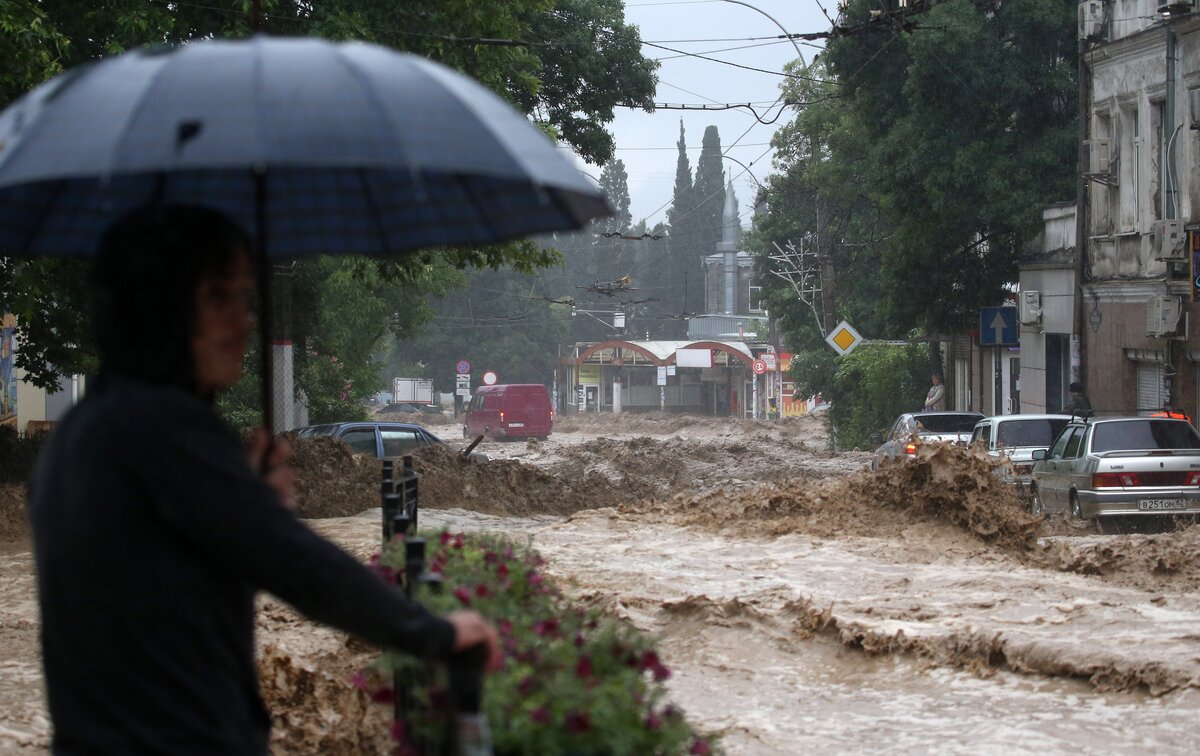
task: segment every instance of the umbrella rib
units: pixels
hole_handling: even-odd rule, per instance
[[[387,124],[387,132],[393,141],[393,145],[399,155],[409,156],[410,161],[414,156],[410,156],[400,136],[401,132],[397,125],[393,120],[388,109],[370,84],[370,80],[362,74],[354,64],[345,54],[345,48],[336,48],[336,53],[332,57],[348,72],[349,76],[359,84],[366,98],[374,104],[377,111]],[[420,171],[414,166],[410,166],[410,171],[419,183]]]
[[[369,214],[377,231],[382,255],[388,254],[390,250],[387,235],[385,231],[379,207],[370,188],[365,169],[360,167],[355,172],[358,177]]]

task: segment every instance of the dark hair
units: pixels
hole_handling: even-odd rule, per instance
[[[158,205],[138,208],[117,220],[104,234],[89,283],[90,304],[102,372],[114,371],[151,383],[175,385],[194,393],[196,389],[196,373],[191,345],[195,318],[195,292],[200,282],[229,270],[239,249],[250,250],[247,234],[227,217],[211,209],[176,205]]]

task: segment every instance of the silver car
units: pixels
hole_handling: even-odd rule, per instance
[[[882,460],[889,458],[911,458],[920,444],[944,442],[965,444],[970,438],[974,425],[985,416],[976,412],[914,412],[900,415],[883,438],[877,434],[871,439],[879,444],[872,459],[872,469],[877,469]]]
[[[995,416],[982,419],[976,424],[971,437],[971,445],[977,444],[986,449],[989,456],[1002,460],[1004,464],[999,469],[1000,476],[1006,482],[1025,488],[1032,484],[1033,452],[1047,450],[1062,430],[1072,419],[1071,415],[1055,414],[1021,414]]]
[[[1070,421],[1047,452],[1034,452],[1032,506],[1035,513],[1060,512],[1095,522],[1097,530],[1103,531],[1104,519],[1119,516],[1142,517],[1169,514],[1200,515],[1200,435],[1187,420],[1153,417],[1124,417]]]

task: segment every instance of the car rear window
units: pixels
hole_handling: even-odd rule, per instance
[[[1132,450],[1177,449],[1200,449],[1200,438],[1193,427],[1185,421],[1173,420],[1138,419],[1097,424],[1093,432],[1092,451],[1097,452]]]
[[[964,414],[962,415],[920,415],[915,418],[924,430],[934,433],[971,433],[976,423],[981,419],[979,415]]]
[[[1068,422],[1067,418],[1057,419],[1041,418],[1043,419],[1015,420],[999,422],[997,432],[997,446],[1010,447],[1049,447]]]

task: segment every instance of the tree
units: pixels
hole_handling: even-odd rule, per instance
[[[657,64],[641,56],[637,29],[624,24],[622,4],[609,0],[520,0],[482,5],[471,0],[422,0],[406,3],[381,3],[368,0],[330,0],[316,4],[302,0],[265,0],[264,30],[270,33],[364,39],[427,56],[475,77],[529,113],[587,159],[607,160],[613,145],[604,129],[617,102],[651,107]],[[65,68],[141,45],[246,34],[250,26],[244,0],[214,0],[208,3],[162,3],[143,0],[99,0],[82,6],[74,0],[12,0],[0,4],[1,49],[11,62],[0,76],[0,94],[8,101]],[[94,365],[87,329],[81,319],[83,270],[53,261],[38,260],[0,265],[0,288],[6,308],[17,315],[22,348],[16,359],[35,384],[56,387],[58,376]],[[558,255],[524,242],[479,248],[431,250],[376,263],[377,275],[408,287],[410,294],[425,284],[431,266],[443,265],[453,269],[510,267],[525,272],[558,262]],[[302,286],[324,287],[324,281],[297,279],[297,301],[319,296]]]
[[[695,246],[690,252],[693,269],[700,270],[705,257],[716,253],[718,243],[723,239],[723,220],[726,187],[720,136],[717,127],[711,125],[706,128],[703,138],[701,154],[698,160],[694,185],[695,209],[690,221],[695,227]]]
[[[895,232],[885,245],[881,267],[887,316],[892,322],[939,331],[965,328],[980,307],[1002,301],[1005,285],[1015,279],[1017,253],[1040,229],[1040,212],[1046,205],[1073,196],[1076,153],[1076,56],[1075,3],[1067,0],[1008,0],[978,4],[942,3],[931,8],[918,29],[904,34],[866,34],[832,39],[825,55],[859,128],[854,148],[861,149],[869,162],[868,186]],[[847,11],[847,23],[865,22],[874,4],[859,0]]]

